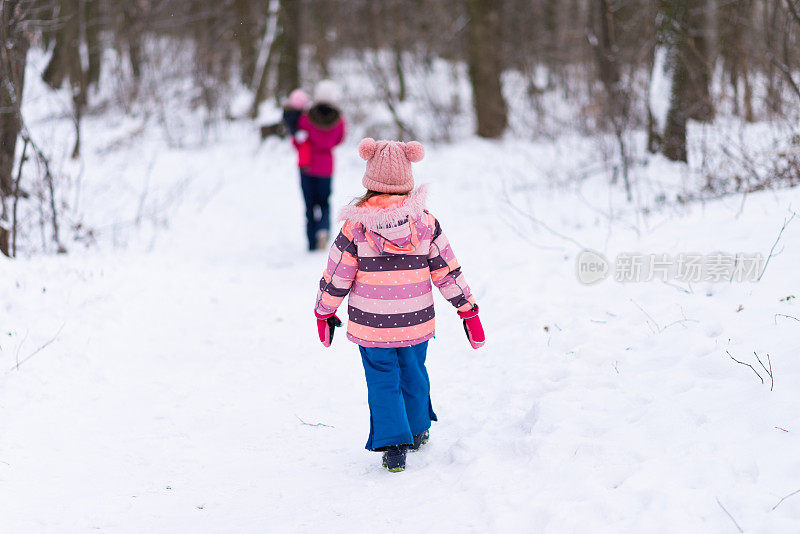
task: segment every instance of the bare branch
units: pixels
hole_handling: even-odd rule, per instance
[[[774,376],[772,371],[771,360],[769,354],[767,354],[768,363],[769,367],[769,373],[771,380],[771,386],[770,391],[772,391],[774,387]]]
[[[26,155],[29,142],[25,139],[18,169],[17,176],[14,182],[12,209],[12,219],[11,236],[12,240],[11,251],[11,256],[16,257],[17,251],[18,218],[18,203],[20,195],[20,186],[22,175],[22,170],[27,159]]]
[[[764,274],[771,258],[774,254],[774,250],[780,240],[782,235],[784,231],[788,225],[794,219],[797,214],[796,212],[792,212],[792,215],[787,220],[786,217],[777,237],[770,250],[770,252],[760,274],[757,279],[757,281],[760,281]]]
[[[800,99],[800,87],[797,83],[793,78],[792,73],[790,68],[782,62],[778,60],[772,52],[767,52],[768,57],[774,66],[776,66],[783,75],[786,80],[797,96]]]
[[[657,330],[653,333],[659,333],[663,330],[655,319],[640,305],[632,299],[628,299],[637,306],[647,318],[646,324],[651,328],[651,331],[653,331],[652,327],[649,326],[651,321]]]
[[[798,11],[798,7],[795,6],[793,0],[784,0],[790,13],[795,22],[800,26],[800,12]]]
[[[774,387],[774,378],[772,372],[771,363],[770,358],[768,353],[767,356],[769,366],[769,370],[760,359],[757,353],[754,351],[755,356],[761,366],[771,379],[771,384],[770,391],[773,391]]]
[[[800,489],[797,490],[787,495],[780,499],[780,500],[771,510],[773,511],[783,502],[787,499],[799,493],[800,493]]]
[[[726,352],[730,357],[732,359],[736,362],[742,365],[744,365],[751,368],[755,374],[756,374],[763,384],[764,382],[763,378],[752,365],[749,364],[738,360],[734,357],[732,356],[730,352],[726,350]]]
[[[790,315],[778,313],[774,315],[774,324],[777,324],[777,317],[783,317],[792,319],[796,321],[800,322],[800,320],[796,317]]]
[[[512,202],[508,194],[508,191],[504,189],[504,194],[506,202],[511,208],[528,219],[532,222],[546,230],[553,235],[561,239],[569,242],[575,245],[581,249],[589,249],[589,248],[571,237],[561,233],[551,227],[546,223],[520,208]]]
[[[22,360],[18,360],[15,366],[10,369],[9,371],[18,370],[21,365],[27,361],[53,343],[57,339],[64,327],[66,323],[62,323],[61,326],[53,337],[45,343],[39,347],[33,352]]]
[[[717,502],[720,507],[731,520],[740,533],[744,533],[744,531],[739,525],[735,519],[722,504],[717,497],[716,499]]]
[[[295,414],[295,417],[304,425],[314,427],[322,427],[335,428],[334,426],[321,423],[317,423],[313,424],[305,422],[305,421]]]

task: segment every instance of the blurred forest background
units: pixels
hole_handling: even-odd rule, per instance
[[[35,49],[48,58],[40,76],[52,90],[68,90],[72,102],[68,115],[74,127],[71,157],[80,158],[83,119],[115,109],[151,116],[165,124],[165,142],[180,144],[182,135],[169,125],[172,101],[163,95],[179,93],[186,108],[201,111],[208,129],[217,121],[259,119],[263,104],[274,105],[296,87],[310,87],[321,78],[332,78],[346,86],[342,107],[359,134],[443,142],[474,134],[486,138],[556,139],[564,133],[603,137],[610,181],[626,191],[629,201],[636,168],[648,154],[688,163],[692,152],[686,136],[691,124],[769,123],[775,149],[768,153],[752,151],[746,138],[725,145],[728,172],[701,166],[702,189],[718,195],[800,183],[800,130],[797,126],[800,103],[800,3],[796,0],[384,0],[126,0],[2,0],[0,33],[0,252],[14,254],[17,204],[37,195],[60,250],[56,172],[51,151],[36,138],[23,113],[27,62]],[[39,185],[20,184],[25,161],[34,161]]]

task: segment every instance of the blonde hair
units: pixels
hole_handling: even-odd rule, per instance
[[[403,195],[408,196],[409,192],[401,193],[388,193],[380,192],[372,190],[367,190],[363,195],[354,199],[352,204],[358,207],[362,206],[372,198],[377,196],[388,195]]]

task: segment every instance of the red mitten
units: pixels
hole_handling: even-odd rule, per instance
[[[462,318],[465,332],[470,343],[473,348],[477,349],[483,346],[485,342],[485,334],[480,320],[478,316],[479,309],[476,304],[472,309],[463,312],[459,311],[458,315]]]
[[[342,322],[334,313],[325,315],[322,315],[315,311],[315,315],[317,319],[317,325],[319,338],[325,347],[329,347],[331,345],[334,335],[335,328],[342,326]]]
[[[297,150],[298,162],[298,167],[302,169],[310,165],[311,163],[311,145],[308,139],[308,133],[302,130],[298,130],[292,140],[294,145]]]
[[[298,157],[298,167],[303,168],[308,167],[311,163],[311,147],[309,142],[305,141],[297,147]]]

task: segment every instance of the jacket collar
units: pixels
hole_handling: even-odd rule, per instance
[[[363,225],[367,230],[377,230],[391,225],[395,225],[399,222],[408,219],[419,219],[425,211],[425,202],[427,194],[427,185],[422,185],[407,195],[405,199],[389,207],[383,207],[367,204],[360,206],[347,206],[342,209],[339,215],[339,220]],[[399,195],[392,195],[399,198]]]

